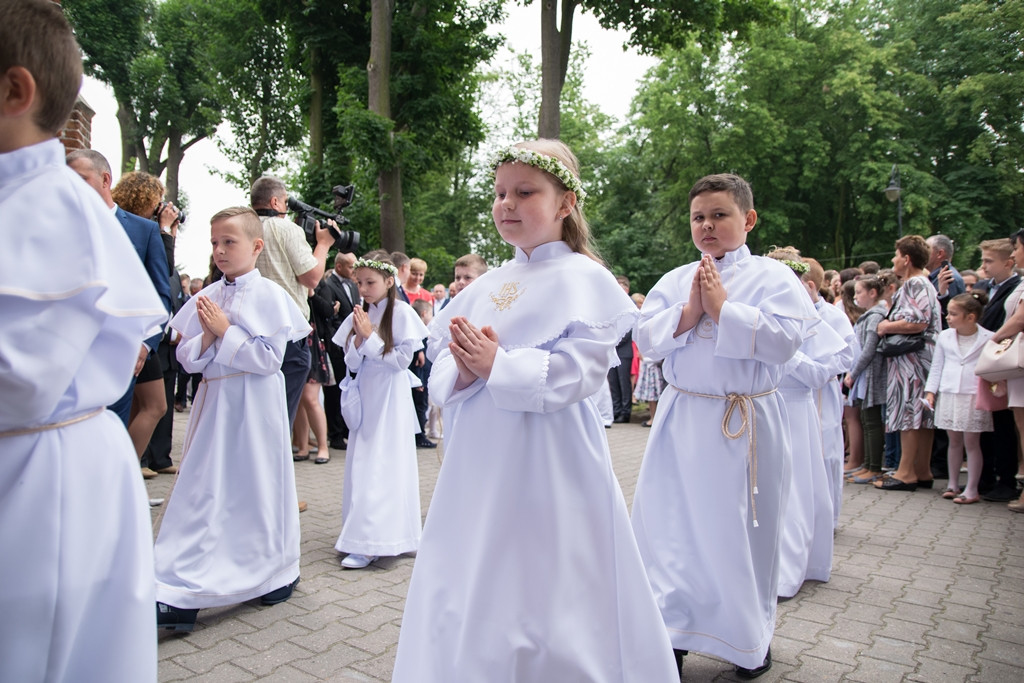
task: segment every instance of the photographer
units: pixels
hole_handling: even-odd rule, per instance
[[[282,179],[265,175],[254,182],[250,191],[251,206],[260,216],[263,224],[265,245],[256,262],[256,267],[262,277],[269,279],[284,288],[299,307],[307,320],[310,314],[306,291],[316,288],[324,274],[327,254],[335,239],[327,228],[318,223],[315,231],[316,245],[311,252],[302,228],[287,218],[288,194]],[[285,379],[287,404],[290,425],[294,422],[300,398],[309,373],[310,363],[310,352],[305,339],[288,344],[281,367]],[[327,221],[329,225],[336,227],[334,221]]]

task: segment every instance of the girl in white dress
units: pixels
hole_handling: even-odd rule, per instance
[[[992,412],[976,409],[977,380],[974,371],[984,345],[994,334],[976,324],[988,299],[983,292],[958,294],[949,303],[947,309],[947,322],[950,327],[939,334],[933,359],[925,389],[925,399],[935,411],[935,427],[947,430],[949,443],[947,453],[950,481],[943,497],[959,504],[971,504],[980,501],[978,489],[983,459],[980,441],[981,432],[993,431]],[[965,447],[967,452],[967,482],[962,494],[957,484]]]
[[[395,278],[398,270],[389,261],[361,258],[354,264],[354,277],[363,301],[342,324],[332,340],[344,349],[347,369],[356,374],[356,380],[344,392],[357,392],[362,412],[358,423],[346,416],[350,432],[346,457],[341,532],[335,547],[340,552],[349,554],[340,562],[344,568],[355,569],[364,568],[380,556],[393,556],[418,550],[421,532],[421,515],[417,461],[414,436],[419,432],[411,391],[410,374],[407,370],[415,353],[421,350],[427,330],[411,307],[396,298]]]
[[[585,196],[573,154],[558,140],[538,140],[502,149],[495,158],[494,220],[502,239],[516,247],[515,260],[478,278],[437,315],[430,327],[428,354],[435,359],[428,391],[446,409],[446,450],[408,592],[393,679],[397,683],[522,682],[660,683],[679,680],[666,631],[647,579],[612,465],[600,414],[593,399],[616,360],[615,345],[634,324],[638,309],[593,254],[581,205]]]

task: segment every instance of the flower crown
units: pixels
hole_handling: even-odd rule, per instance
[[[787,266],[800,276],[808,272],[810,268],[808,264],[800,261],[795,261],[787,259],[783,259],[779,262]]]
[[[353,266],[353,270],[360,268],[371,268],[388,274],[393,277],[396,277],[398,273],[398,269],[392,264],[376,260],[362,258],[358,258]]]
[[[556,158],[528,149],[512,146],[508,146],[495,152],[491,159],[490,165],[492,178],[497,167],[504,163],[523,163],[535,167],[552,175],[559,179],[567,189],[575,193],[578,206],[583,207],[587,195],[580,179],[562,162]]]

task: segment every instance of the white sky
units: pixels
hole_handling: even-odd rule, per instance
[[[226,168],[231,164],[220,152],[212,140],[204,140],[187,151],[180,170],[180,187],[189,200],[188,219],[177,240],[176,261],[191,277],[206,277],[210,254],[208,218],[224,207],[248,204],[248,193],[231,185],[212,172],[210,168]],[[656,60],[638,55],[635,51],[622,52],[627,34],[602,30],[593,16],[577,11],[574,21],[573,41],[587,41],[591,54],[584,79],[584,95],[608,114],[624,120],[639,80]],[[93,121],[92,146],[107,157],[113,169],[119,168],[121,159],[119,129],[116,118],[116,104],[109,86],[87,77],[81,94],[97,113]],[[536,2],[527,8],[509,3],[507,22],[499,28],[507,37],[507,43],[518,51],[528,50],[540,61],[540,7]],[[508,51],[503,49],[496,58],[496,64],[508,64]]]

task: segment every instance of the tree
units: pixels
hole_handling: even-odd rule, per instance
[[[572,40],[573,17],[577,7],[593,13],[604,28],[627,30],[630,34],[628,44],[648,53],[656,53],[668,47],[681,47],[695,41],[710,46],[718,44],[726,32],[741,38],[754,22],[779,20],[781,13],[773,0],[753,0],[749,2],[734,2],[727,0],[657,0],[649,2],[622,2],[615,0],[543,0],[541,6],[542,100],[538,130],[539,137],[557,138],[560,134],[560,99],[565,80]]]

